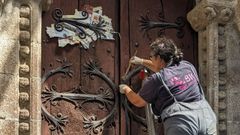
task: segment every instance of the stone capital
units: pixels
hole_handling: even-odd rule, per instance
[[[205,29],[207,25],[211,24],[212,22],[216,22],[220,24],[225,24],[231,20],[234,13],[234,5],[236,5],[232,2],[227,2],[229,1],[223,2],[214,1],[208,0],[203,0],[198,4],[187,14],[187,18],[190,23],[195,31],[200,31]]]
[[[41,3],[42,7],[42,11],[48,11],[49,10],[51,5],[53,2],[53,0],[42,0]]]

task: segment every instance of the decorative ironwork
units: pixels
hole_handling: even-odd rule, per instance
[[[104,33],[106,30],[104,28],[106,25],[103,19],[100,18],[99,23],[95,24],[95,23],[92,24],[84,22],[79,20],[86,20],[90,17],[89,16],[88,12],[84,11],[81,11],[81,17],[75,18],[63,18],[63,11],[60,9],[55,9],[52,14],[54,20],[56,21],[55,28],[57,31],[61,31],[65,28],[75,31],[81,39],[87,38],[86,37],[87,33],[85,29],[83,28],[87,28],[91,30],[96,34],[97,38],[106,37],[104,34]]]
[[[53,134],[58,133],[56,134],[64,133],[64,128],[62,127],[65,127],[68,121],[67,116],[63,116],[60,112],[57,116],[54,116],[48,112],[46,108],[42,105],[41,108],[42,114],[42,118],[46,120],[49,124],[50,125],[51,125],[49,129],[53,132],[56,132]]]
[[[89,94],[81,94],[73,93],[76,91],[82,91],[82,92],[84,91],[79,88],[81,87],[75,88],[72,91],[72,92],[64,92],[60,93],[55,91],[57,87],[53,86],[49,89],[47,89],[42,92],[42,96],[43,102],[44,103],[48,101],[53,105],[56,105],[55,101],[61,100],[65,100],[70,102],[74,104],[75,106],[75,108],[82,108],[82,105],[88,102],[96,101],[100,103],[103,106],[99,106],[100,108],[109,107],[106,105],[112,105],[113,103],[112,99],[113,99],[110,92],[109,91],[102,88],[100,88],[100,91],[101,93],[97,95]],[[79,105],[78,101],[80,100],[82,101]]]
[[[57,59],[57,62],[61,63],[63,65],[55,69],[51,70],[47,73],[43,75],[42,79],[42,83],[43,83],[47,80],[46,79],[58,73],[63,73],[63,74],[68,76],[71,77],[72,77],[73,73],[73,71],[69,68],[73,65],[72,64],[67,62],[66,58],[65,58],[62,60]]]
[[[175,23],[166,22],[161,20],[162,21],[154,21],[150,20],[148,15],[144,16],[146,17],[142,16],[141,16],[139,21],[140,23],[141,30],[144,30],[142,31],[147,32],[152,29],[156,28],[160,28],[160,31],[162,31],[166,29],[175,29],[177,30],[177,34],[176,34],[178,38],[182,38],[184,35],[184,33],[183,28],[186,22],[185,21],[184,17],[178,17],[175,22]]]
[[[88,94],[79,86],[74,88],[69,92],[64,92],[60,93],[56,91],[57,89],[55,85],[53,85],[49,88],[45,88],[42,92],[42,101],[43,103],[50,102],[52,106],[53,105],[56,105],[58,100],[64,100],[73,103],[75,106],[75,108],[82,108],[82,105],[88,102],[96,102],[100,104],[99,107],[101,109],[107,108],[108,112],[110,110],[109,106],[114,104],[113,108],[107,116],[103,118],[98,120],[96,116],[83,116],[84,122],[83,120],[84,126],[84,128],[87,129],[87,134],[97,134],[103,131],[103,126],[112,124],[114,119],[113,118],[116,111],[117,105],[117,97],[113,91],[117,89],[115,85],[105,74],[100,71],[100,68],[97,63],[93,61],[90,61],[84,65],[85,71],[84,69],[84,74],[91,76],[96,76],[103,80],[109,87],[112,91],[112,94],[109,89],[105,89],[101,87],[99,89],[100,94]],[[43,105],[42,106],[42,114],[44,119],[48,122],[50,126],[50,131],[58,133],[56,134],[64,133],[64,128],[68,122],[67,117],[60,114],[56,116],[51,115]],[[43,76],[42,83],[44,83],[47,79],[55,74],[59,73],[63,73],[71,78],[73,73],[70,68],[71,64],[66,62],[66,60],[60,61],[61,60],[58,61],[62,63],[62,66],[50,71]],[[76,92],[81,92],[81,95],[80,93]]]
[[[49,123],[50,127],[49,129],[53,132],[56,132],[57,134],[64,133],[64,128],[62,127],[65,127],[68,121],[67,118],[67,116],[62,116],[62,114],[60,113],[56,116],[54,116],[48,112],[46,108],[45,108],[43,104],[42,104],[41,108],[42,112],[42,118],[46,120]],[[66,59],[62,60],[56,60],[62,64],[63,65],[55,69],[51,70],[45,74],[43,75],[42,79],[42,83],[43,83],[50,77],[58,73],[62,73],[67,76],[72,77],[73,72],[70,68],[70,66],[73,64],[67,63]],[[49,98],[50,100],[52,96],[53,98],[55,94],[47,96],[43,93],[45,93],[45,90],[43,90],[42,95],[42,99],[48,98],[47,99],[46,101],[48,101]],[[52,86],[50,90],[52,90],[52,91],[56,89],[56,87]],[[56,99],[52,98],[51,102],[52,105],[54,100]],[[45,103],[44,100],[43,103]]]
[[[130,112],[129,113],[133,119],[141,124],[146,128],[147,128],[146,118],[143,117],[135,113],[129,105],[126,97],[124,96],[123,98],[123,102],[122,103],[124,107],[126,112]],[[123,83],[127,84],[133,76],[137,75],[141,70],[145,68],[146,67],[140,66],[130,71],[126,76],[126,77],[123,78],[122,83]],[[126,126],[128,126],[129,125],[128,114],[125,114],[126,120],[127,118],[126,122]],[[126,135],[128,135],[128,131],[126,131]]]
[[[96,134],[97,133],[102,131],[104,125],[107,125],[113,123],[114,117],[114,113],[115,115],[117,107],[117,103],[118,99],[117,96],[114,92],[117,88],[116,86],[109,77],[102,72],[98,64],[95,62],[91,60],[83,66],[85,67],[84,73],[90,76],[96,76],[100,78],[106,82],[111,89],[114,94],[114,104],[113,108],[109,114],[106,117],[99,120],[97,120],[95,116],[94,118],[93,116],[87,119],[85,117],[84,122],[85,129],[86,127],[88,129],[88,133],[92,133],[92,132]]]
[[[58,44],[61,48],[62,47],[66,46],[68,44],[72,44],[72,45],[80,43],[85,49],[88,49],[92,41],[96,41],[97,39],[114,40],[113,35],[115,33],[112,26],[111,19],[104,15],[102,15],[102,7],[93,7],[88,5],[84,5],[85,9],[86,10],[82,11],[75,10],[75,14],[73,15],[63,15],[63,11],[62,10],[58,8],[54,10],[53,9],[52,16],[55,21],[55,24],[52,24],[51,27],[47,27],[46,31],[50,38],[55,37],[59,37]]]

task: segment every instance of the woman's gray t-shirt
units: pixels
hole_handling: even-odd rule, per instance
[[[198,78],[196,75],[195,77],[196,71],[192,64],[188,62],[183,60],[178,65],[174,65],[163,69],[160,72],[164,81],[176,99],[181,102],[192,102],[201,100],[202,97],[200,91],[198,83]],[[163,85],[160,79],[158,78],[157,73],[155,73],[145,79],[143,83],[143,86],[139,92],[139,95],[147,102],[152,104],[152,108],[155,115],[160,115],[164,108],[165,108],[175,102],[174,101],[174,100]]]

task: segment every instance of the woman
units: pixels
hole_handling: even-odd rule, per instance
[[[135,64],[140,64],[145,66],[155,72],[155,73],[148,77],[144,80],[143,85],[140,91],[136,93],[128,86],[124,84],[119,84],[119,89],[121,93],[126,95],[129,101],[133,104],[138,107],[144,107],[147,103],[151,103],[154,114],[160,116],[163,122],[164,126],[164,131],[165,135],[216,135],[216,119],[215,115],[213,111],[205,99],[201,85],[200,85],[196,70],[192,64],[182,59],[184,54],[178,49],[173,41],[164,37],[155,40],[150,46],[151,47],[150,60],[140,58],[135,56],[130,59],[130,63]]]

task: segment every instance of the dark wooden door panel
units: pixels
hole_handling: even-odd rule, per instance
[[[194,7],[195,3],[195,1],[193,0],[185,0],[179,1],[173,0],[169,0],[167,1],[163,1],[163,4],[164,20],[166,20],[166,22],[176,22],[179,17],[182,17],[184,20],[184,26],[183,26],[181,31],[179,31],[175,29],[166,29],[165,32],[166,35],[174,40],[179,47],[180,47],[184,54],[184,58],[192,63],[193,63],[196,67],[198,62],[197,55],[197,37],[196,32],[194,32],[190,25],[187,21],[186,16],[189,11]],[[180,38],[177,35],[178,33],[176,32],[180,32],[180,33],[184,37]]]
[[[127,26],[124,25],[121,30],[123,36],[127,32],[127,38],[125,35],[121,42],[121,46],[122,52],[126,47],[128,53],[123,53],[123,55],[120,55],[122,60],[123,59],[121,67],[121,74],[125,71],[128,63],[126,61],[137,51],[137,56],[145,58],[149,58],[149,50],[150,52],[149,44],[157,37],[164,35],[168,37],[173,39],[176,43],[182,50],[184,53],[184,59],[188,60],[197,66],[197,43],[196,38],[197,36],[191,28],[189,24],[186,19],[186,13],[192,9],[194,5],[194,1],[188,0],[179,1],[173,0],[163,1],[165,0],[152,0],[148,1],[144,0],[132,0],[125,2],[120,6],[127,7],[128,13],[122,13],[124,9],[121,9],[123,18],[128,19],[126,23]],[[131,117],[131,123],[129,127],[131,134],[148,135],[146,127],[137,120],[133,119],[139,119],[135,116],[139,116],[145,119],[145,110],[143,109],[136,108],[132,106],[131,108],[134,113]],[[143,26],[140,20],[144,20],[148,22],[153,21],[162,24],[161,27],[157,27],[148,29],[141,27]],[[135,88],[136,91],[140,89],[141,81],[138,76],[132,77],[131,84],[132,88]],[[156,133],[159,134],[163,134],[162,125],[156,121],[155,125]],[[182,21],[180,26],[179,19]],[[128,106],[131,106],[130,102]],[[168,26],[165,25],[167,22]],[[171,26],[169,29],[169,25]]]
[[[58,0],[60,1],[54,1],[54,3],[48,12],[43,14],[42,19],[43,17],[43,23],[42,46],[42,70],[43,68],[42,75],[43,75],[51,70],[56,68],[60,66],[62,64],[56,61],[57,59],[62,60],[66,59],[68,61],[76,64],[73,64],[71,69],[72,69],[74,73],[73,77],[76,79],[73,79],[69,77],[63,77],[62,74],[57,74],[52,77],[49,78],[46,83],[43,87],[44,90],[45,86],[51,87],[53,85],[57,86],[56,87],[56,91],[60,92],[64,92],[68,91],[79,83],[80,75],[80,55],[76,55],[80,53],[80,51],[77,47],[71,46],[66,46],[66,48],[59,48],[57,43],[58,43],[57,39],[50,39],[46,34],[46,27],[49,26],[54,23],[52,16],[51,12],[52,13],[54,9],[58,8],[62,7],[61,8],[64,12],[64,14],[73,14],[74,12],[75,11],[71,9],[77,9],[78,7],[78,0],[71,0],[71,2],[66,1],[62,1]],[[82,132],[78,125],[82,126],[81,118],[79,112],[75,110],[73,104],[71,104],[67,102],[59,101],[57,106],[53,106],[48,103],[47,108],[50,114],[55,115],[55,116],[59,113],[60,113],[65,116],[69,116],[69,122],[68,126],[71,126],[71,129],[67,128],[65,128],[65,133],[70,133],[74,135],[78,132]],[[43,121],[42,128],[42,134],[45,135],[50,135],[51,133],[49,129],[48,123],[45,122],[47,121]],[[76,60],[77,61],[72,61],[72,60]],[[69,6],[64,6],[67,5]]]
[[[156,0],[149,1],[141,0],[131,0],[129,3],[129,28],[130,34],[129,36],[130,40],[131,54],[133,54],[136,49],[138,50],[138,56],[148,58],[148,56],[144,53],[149,51],[149,45],[157,36],[164,35],[168,37],[173,39],[176,43],[182,50],[184,53],[184,59],[188,60],[196,65],[197,61],[197,54],[196,50],[197,44],[196,37],[196,33],[194,33],[186,19],[186,14],[194,7],[194,2],[190,0],[177,1],[175,0],[162,1]],[[180,17],[185,25],[179,30],[175,28],[164,28],[158,27],[145,31],[141,29],[139,20],[141,20],[141,16],[145,18],[148,17],[150,21],[169,23],[176,23]],[[140,47],[136,48],[136,43]],[[182,35],[179,37],[178,33]]]
[[[106,0],[96,1],[87,1],[73,0],[69,1],[63,0],[53,1],[50,11],[43,14],[42,48],[42,74],[43,78],[48,72],[50,74],[58,68],[67,63],[70,63],[69,69],[72,71],[72,77],[62,74],[55,74],[47,79],[43,84],[43,90],[52,88],[57,93],[64,93],[63,96],[67,96],[67,94],[90,94],[94,96],[97,95],[105,94],[113,99],[109,100],[110,104],[107,109],[104,103],[99,100],[93,99],[87,99],[82,101],[70,100],[69,99],[65,100],[61,99],[55,101],[56,105],[53,105],[48,102],[44,103],[43,105],[52,116],[67,116],[68,121],[64,126],[60,125],[64,130],[64,134],[68,135],[99,134],[101,133],[110,135],[115,134],[117,135],[119,130],[118,123],[118,116],[116,102],[114,100],[114,96],[117,92],[115,88],[114,90],[102,79],[93,75],[89,76],[82,73],[87,68],[83,66],[91,62],[96,62],[100,67],[102,72],[106,74],[107,77],[113,81],[118,81],[118,64],[116,60],[118,60],[118,54],[117,49],[118,47],[115,41],[107,41],[99,40],[91,44],[88,50],[84,49],[78,45],[68,45],[62,48],[58,46],[58,42],[57,38],[49,38],[46,32],[46,27],[50,27],[55,21],[52,16],[52,13],[57,7],[63,11],[63,15],[74,15],[75,9],[80,10],[84,10],[84,5],[89,5],[94,7],[101,6],[103,10],[103,14],[111,18],[114,29],[118,27],[116,21],[118,9],[113,7],[117,6],[117,1]],[[55,125],[50,125],[43,119],[42,128],[42,135],[61,134],[61,130],[54,130],[54,132],[49,130]],[[106,118],[112,111],[114,109],[114,115],[112,115],[110,123],[106,124],[100,122],[99,126],[93,127],[99,123],[91,125],[92,121],[102,120],[104,123]],[[107,91],[108,93],[103,93]]]
[[[117,52],[118,44],[114,41],[109,41],[99,40],[97,41],[92,43],[93,48],[92,46],[89,50],[82,50],[81,53],[81,65],[83,65],[89,61],[89,59],[95,60],[100,66],[102,70],[101,71],[105,73],[108,77],[116,83],[117,83],[118,79],[118,71],[119,66],[117,62],[118,58],[119,52]],[[108,108],[110,109],[108,110],[103,110],[99,109],[99,104],[87,104],[85,105],[86,111],[87,113],[96,115],[98,119],[103,119],[114,109],[116,109],[114,113],[115,113],[113,118],[112,118],[114,123],[112,124],[115,126],[104,126],[104,128],[102,134],[111,135],[117,135],[119,130],[118,111],[118,107],[114,106],[114,104]],[[113,28],[115,31],[119,24],[117,22],[117,17],[116,15],[118,11],[115,7],[117,6],[117,1],[107,0],[90,0],[81,2],[81,0],[79,4],[80,9],[86,5],[90,5],[94,7],[102,6],[103,14],[108,16],[108,17],[112,19]],[[88,92],[93,93],[99,93],[100,88],[102,88],[106,90],[110,90],[109,89],[103,81],[96,78],[89,78],[88,76],[84,76],[80,79],[81,81],[81,85],[89,90],[88,91]],[[116,91],[113,92],[117,95],[119,93]]]

